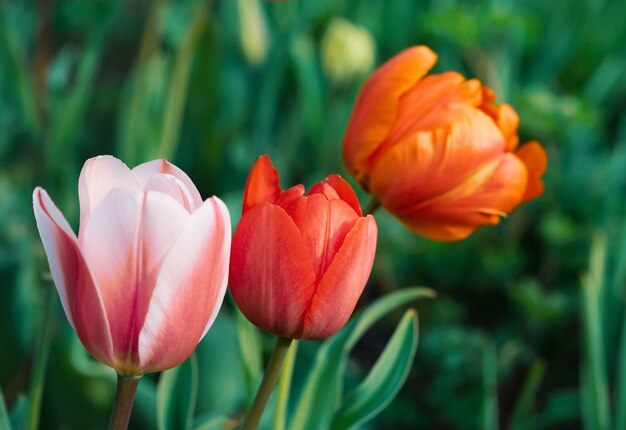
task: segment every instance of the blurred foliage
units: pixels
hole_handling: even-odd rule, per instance
[[[451,244],[433,243],[411,235],[386,213],[378,213],[379,246],[373,274],[359,307],[382,295],[409,285],[429,285],[438,291],[438,299],[420,306],[420,343],[409,379],[395,400],[366,428],[511,429],[622,429],[626,426],[624,361],[626,346],[624,299],[626,264],[626,37],[625,0],[576,0],[551,2],[539,0],[292,0],[285,2],[182,0],[90,0],[0,0],[0,346],[0,383],[14,429],[26,423],[36,335],[44,313],[45,259],[35,228],[30,196],[35,185],[43,185],[76,229],[78,215],[77,178],[84,159],[98,154],[113,153],[131,166],[156,157],[169,157],[191,176],[204,196],[219,194],[229,206],[235,225],[246,176],[258,154],[269,153],[280,171],[285,187],[300,181],[308,185],[343,168],[340,155],[341,137],[370,57],[379,63],[410,45],[427,44],[440,55],[436,71],[455,69],[484,81],[520,112],[522,140],[539,139],[548,150],[550,160],[544,196],[518,210],[496,227],[485,228],[467,240]],[[114,374],[86,356],[56,301],[49,327],[53,334],[42,406],[41,428],[105,428],[114,390]],[[255,357],[242,358],[235,313],[228,304],[198,349],[196,421],[207,427],[233,424],[215,412],[239,413],[248,402]],[[379,356],[401,315],[395,315],[368,332],[355,348],[345,373],[355,386]],[[142,379],[131,424],[132,428],[156,428],[158,399],[167,394],[156,374]],[[319,348],[318,342],[301,342],[293,381],[296,392]],[[584,283],[593,231],[603,231],[606,238],[600,270],[596,261]],[[263,338],[266,356],[271,345]]]

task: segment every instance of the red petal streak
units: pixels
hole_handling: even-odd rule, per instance
[[[321,339],[332,335],[342,328],[352,313],[370,275],[375,255],[377,236],[377,228],[373,217],[369,215],[365,218],[359,218],[347,235],[343,243],[317,289],[307,312],[304,327],[303,338],[310,339]]]
[[[231,254],[230,277],[230,286],[232,295],[239,308],[250,321],[267,331],[278,336],[296,337],[301,332],[305,311],[309,304],[315,288],[315,274],[308,250],[293,220],[283,209],[275,205],[265,203],[253,207],[242,217],[234,234]]]
[[[253,167],[249,175],[244,193],[242,208],[242,214],[256,204],[265,203],[274,203],[282,191],[279,184],[279,175],[268,156],[264,155],[259,158]]]
[[[139,370],[139,361],[137,353],[139,332],[142,326],[163,260],[178,236],[181,228],[185,226],[190,215],[179,203],[164,193],[156,192],[144,192],[137,189],[122,189],[111,192],[91,216],[85,230],[83,245],[86,260],[89,264],[100,289],[110,324],[117,368],[128,373],[133,373]]]
[[[75,235],[65,219],[44,190],[36,187],[33,194],[34,211],[38,229],[49,261],[51,272],[67,317],[86,349],[99,360],[112,366],[113,362],[112,340],[109,331],[109,325],[101,297],[83,256]]]

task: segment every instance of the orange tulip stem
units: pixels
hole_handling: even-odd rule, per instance
[[[381,205],[380,201],[375,197],[373,197],[371,201],[368,203],[363,212],[364,217],[365,216],[371,214],[377,210]]]
[[[284,337],[277,337],[274,350],[265,370],[264,376],[249,412],[240,430],[252,430],[256,429],[263,413],[264,409],[280,375],[283,363],[293,339]]]
[[[117,383],[116,397],[109,425],[109,430],[127,430],[136,392],[141,376],[131,376],[118,374]]]

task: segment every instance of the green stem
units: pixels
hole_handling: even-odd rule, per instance
[[[367,204],[363,213],[364,216],[371,214],[378,209],[381,205],[380,201],[375,197],[373,197],[371,201]]]
[[[282,365],[293,339],[278,336],[274,350],[265,370],[264,376],[250,410],[242,426],[241,430],[252,430],[256,429],[268,400],[272,392],[281,371]]]
[[[119,375],[118,373],[116,396],[115,403],[113,408],[109,425],[109,430],[127,430],[136,392],[141,376],[135,376]]]
[[[45,283],[44,288],[44,295],[43,312],[34,354],[33,370],[30,388],[30,405],[28,419],[27,429],[31,430],[35,430],[39,427],[39,422],[41,403],[45,381],[46,370],[49,353],[51,337],[51,321],[55,295],[55,290],[50,283]]]
[[[278,385],[274,423],[274,430],[282,430],[285,428],[286,414],[288,400],[295,361],[297,350],[298,342],[294,341],[289,349],[283,366]]]

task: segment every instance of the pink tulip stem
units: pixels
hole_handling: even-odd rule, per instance
[[[373,214],[381,205],[380,201],[375,197],[373,197],[369,203],[368,203],[363,212],[364,217],[365,216],[371,214]]]
[[[136,392],[141,376],[131,376],[118,374],[117,383],[116,397],[109,425],[109,430],[127,430]]]
[[[274,350],[265,370],[264,376],[256,395],[250,410],[240,430],[252,430],[256,429],[268,400],[275,386],[281,371],[284,360],[293,339],[284,337],[277,337]]]

